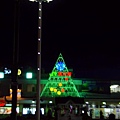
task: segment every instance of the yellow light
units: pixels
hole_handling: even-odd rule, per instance
[[[16,74],[21,75],[21,71],[22,70],[18,69],[18,73]]]
[[[12,92],[12,89],[10,89],[10,92]]]
[[[57,89],[54,89],[54,92],[57,92]]]
[[[21,89],[17,89],[17,92],[21,92]]]
[[[55,90],[51,87],[50,90],[51,91]]]
[[[59,83],[60,88],[62,85],[62,83]]]
[[[59,95],[61,95],[61,92],[59,91],[56,93]]]
[[[12,89],[10,89],[10,98],[12,98]]]
[[[17,89],[17,98],[21,98],[21,89]],[[10,96],[9,96],[11,99],[12,95],[12,89],[10,89]]]

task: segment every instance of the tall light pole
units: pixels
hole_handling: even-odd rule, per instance
[[[37,83],[36,98],[36,114],[37,120],[40,120],[40,87],[41,73],[41,34],[42,20],[42,2],[49,2],[53,0],[28,0],[34,2],[38,2],[39,6],[38,4],[38,46],[37,61]]]
[[[18,66],[18,62],[19,46],[19,4],[20,0],[14,0],[15,3],[14,8],[15,8],[14,11],[15,12],[14,15],[14,43],[13,48],[14,46],[13,51],[13,60],[12,77],[12,91],[13,89],[12,96],[12,112],[11,116],[12,120],[16,120],[17,118],[16,112],[17,98],[17,76]],[[37,65],[37,83],[36,100],[36,106],[37,120],[40,120],[40,88],[41,72],[41,34],[42,18],[41,20],[42,16],[42,2],[49,2],[53,0],[28,0],[33,2],[37,2],[39,3],[38,8],[38,48]]]

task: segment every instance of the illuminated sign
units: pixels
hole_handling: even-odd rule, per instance
[[[22,73],[20,69],[18,69],[18,76],[22,74],[20,73]]]
[[[26,75],[27,80],[28,79],[32,79],[33,75],[32,72],[27,72]]]
[[[4,78],[4,73],[2,72],[0,72],[0,78]]]
[[[11,69],[5,68],[4,70],[4,74],[11,74]],[[22,74],[20,73],[22,73],[20,69],[18,69],[18,73],[17,74],[18,76]]]
[[[7,68],[4,69],[4,74],[11,74],[11,70]]]

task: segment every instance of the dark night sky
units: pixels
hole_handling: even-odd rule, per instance
[[[119,8],[120,2],[116,1],[117,2],[105,2],[85,1],[83,2],[79,0],[75,0],[75,2],[72,0],[55,0],[49,4],[43,3],[42,41],[42,68],[44,68],[46,72],[51,72],[52,69],[60,52],[62,53],[68,68],[73,68],[76,77],[93,78],[114,79],[120,79],[120,46],[119,42],[120,38],[120,6]],[[20,9],[20,40],[19,61],[19,65],[24,67],[29,66],[36,68],[37,54],[37,3],[26,2],[28,0],[21,0]],[[5,66],[11,66],[12,60],[13,38],[13,2],[10,3],[10,0],[6,0],[4,3],[0,1],[0,15],[1,13],[0,22],[0,38],[1,42],[0,47],[0,67]]]

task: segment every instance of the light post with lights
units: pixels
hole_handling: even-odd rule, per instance
[[[19,47],[19,4],[20,0],[14,0],[15,4],[14,17],[14,43],[13,48],[14,46],[13,51],[13,63],[12,80],[12,95],[13,93],[12,98],[12,115],[11,113],[12,120],[16,120],[17,118],[16,112],[17,98],[17,77],[18,63]],[[34,2],[38,2],[39,6],[38,4],[38,10],[39,8],[38,13],[38,47],[37,64],[37,82],[36,99],[36,106],[37,120],[40,120],[40,87],[41,71],[41,28],[42,22],[41,24],[42,16],[42,2],[49,2],[53,0],[28,0]]]
[[[37,120],[40,120],[40,87],[41,73],[41,34],[42,20],[42,2],[48,2],[48,3],[53,0],[28,0],[34,2],[38,2],[39,6],[38,4],[38,46],[37,61],[37,83],[36,98],[36,114]]]

